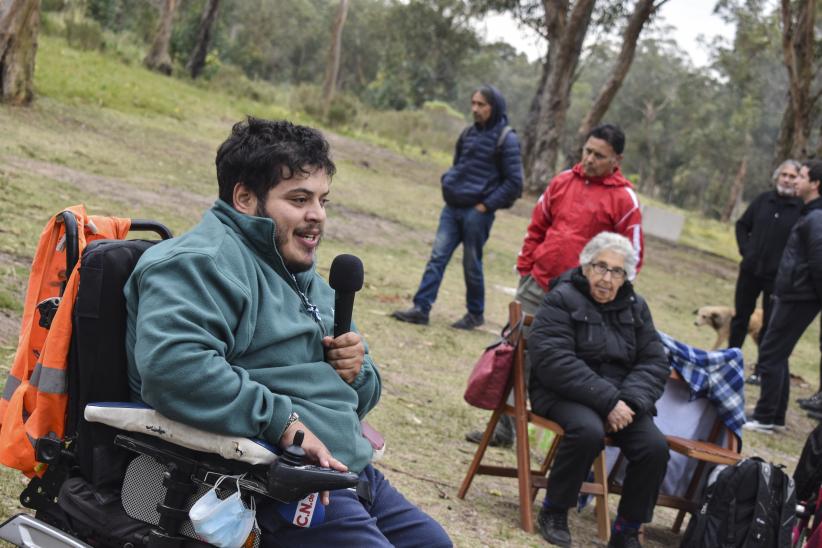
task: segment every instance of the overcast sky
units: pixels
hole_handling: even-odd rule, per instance
[[[660,15],[665,23],[674,28],[674,37],[684,51],[688,53],[695,65],[702,66],[708,63],[708,50],[699,44],[698,37],[703,34],[708,40],[721,34],[731,40],[734,32],[733,26],[725,24],[720,18],[712,13],[716,0],[670,0],[661,7]],[[543,56],[545,48],[538,36],[527,28],[519,28],[513,19],[505,14],[487,18],[480,26],[480,32],[485,32],[486,38],[489,42],[498,41],[508,42],[520,51],[526,53],[531,61]]]

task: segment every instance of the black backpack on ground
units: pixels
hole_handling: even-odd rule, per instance
[[[791,534],[795,519],[796,500],[793,480],[779,467],[755,457],[743,460],[733,466],[726,467],[719,472],[715,482],[707,487],[700,510],[691,517],[680,548],[790,548]]]

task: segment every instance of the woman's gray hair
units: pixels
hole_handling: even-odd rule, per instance
[[[599,254],[606,250],[612,251],[621,255],[624,257],[624,268],[626,272],[628,280],[633,280],[636,274],[636,267],[638,260],[636,252],[630,241],[625,237],[619,234],[611,232],[602,232],[598,234],[587,243],[581,252],[579,258],[580,265],[585,266],[591,264]]]
[[[790,166],[794,168],[798,173],[801,167],[801,163],[793,159],[789,159],[782,162],[775,170],[772,175],[772,181],[776,182],[780,173],[785,166]]]

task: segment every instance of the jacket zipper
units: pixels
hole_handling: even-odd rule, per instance
[[[289,272],[289,275],[294,285],[294,288],[298,294],[305,309],[312,317],[319,327],[322,335],[324,337],[328,334],[319,312],[319,308],[311,302],[305,294],[300,290],[299,285],[293,273]]]

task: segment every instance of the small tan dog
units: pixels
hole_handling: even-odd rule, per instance
[[[699,326],[708,325],[717,331],[717,338],[712,348],[714,350],[721,348],[726,347],[729,339],[731,324],[735,311],[732,307],[722,306],[704,306],[694,311],[695,316],[694,325]],[[748,333],[757,345],[759,344],[759,338],[762,325],[763,315],[763,308],[756,308],[750,318],[748,328]]]

